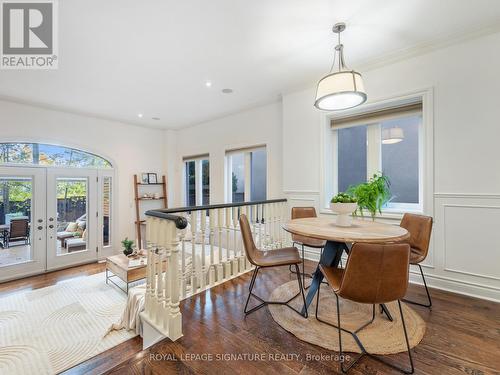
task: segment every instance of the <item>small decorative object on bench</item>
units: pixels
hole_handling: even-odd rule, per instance
[[[357,208],[357,199],[345,193],[341,192],[334,196],[331,200],[330,207],[332,211],[338,214],[336,221],[337,226],[347,227],[352,225],[352,217],[350,216]]]
[[[121,241],[122,244],[124,249],[123,250],[124,255],[128,256],[132,254],[133,252],[134,242],[133,240],[129,240],[127,236],[125,239]]]

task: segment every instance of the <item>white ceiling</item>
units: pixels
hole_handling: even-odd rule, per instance
[[[349,27],[343,35],[347,64],[354,68],[375,60],[404,53],[488,28],[500,28],[500,0],[308,0],[192,0],[188,1],[156,0],[59,0],[59,69],[54,71],[0,71],[0,96],[147,126],[177,128],[198,123],[278,98],[281,93],[312,84],[329,69],[335,39],[330,30],[334,22],[345,21]],[[233,88],[234,94],[221,94],[223,88]],[[205,88],[206,79],[214,82],[211,88]],[[138,113],[144,113],[142,120],[137,117]],[[159,116],[159,122],[150,118]]]

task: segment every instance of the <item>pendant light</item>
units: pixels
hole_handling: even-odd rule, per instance
[[[333,111],[346,109],[355,107],[365,102],[367,98],[364,88],[362,77],[360,73],[353,70],[348,69],[345,64],[343,53],[343,46],[340,41],[340,33],[346,29],[345,23],[336,23],[331,31],[338,35],[338,43],[335,48],[334,59],[329,74],[324,77],[318,82],[317,89],[316,98],[314,106],[321,110]],[[338,66],[336,68],[336,61]]]
[[[386,128],[382,130],[382,144],[395,144],[400,142],[403,141],[404,137],[404,133],[402,128],[397,126],[389,128]]]

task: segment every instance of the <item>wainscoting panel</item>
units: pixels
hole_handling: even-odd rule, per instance
[[[460,194],[435,194],[435,224],[434,228],[435,242],[435,270],[428,270],[430,285],[469,295],[500,301],[500,196],[496,195]]]
[[[445,229],[444,238],[444,267],[446,271],[459,273],[497,280],[500,280],[500,206],[484,205],[456,205],[444,204]]]

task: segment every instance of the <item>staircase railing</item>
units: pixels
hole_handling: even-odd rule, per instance
[[[288,214],[286,199],[270,200],[156,210],[146,211],[147,272],[145,308],[141,317],[163,335],[175,340],[182,336],[182,320],[179,304],[181,300],[245,273],[253,268],[245,254],[239,228],[239,215],[246,214],[249,219],[257,246],[264,251],[283,247],[287,239],[281,226]]]

